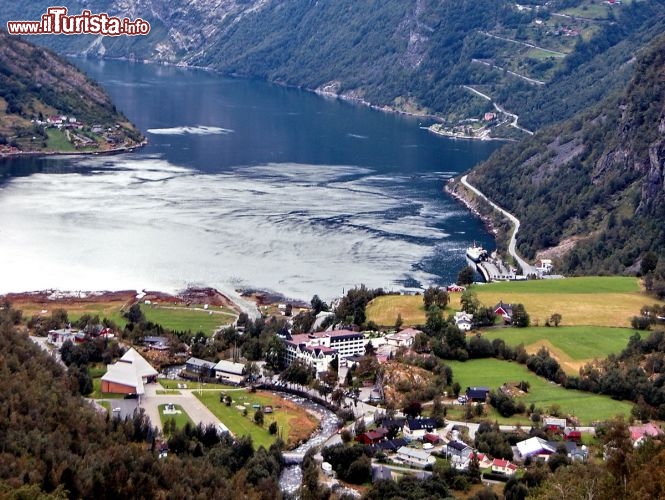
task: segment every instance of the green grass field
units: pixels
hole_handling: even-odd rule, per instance
[[[175,419],[176,428],[180,429],[184,427],[188,422],[193,426],[195,425],[190,418],[180,405],[174,405],[175,410],[181,412],[174,415],[170,414],[167,415],[163,413],[167,404],[163,404],[158,406],[160,417],[161,425],[163,429],[167,420],[171,419]]]
[[[47,146],[49,150],[64,152],[71,151],[77,151],[73,144],[67,140],[64,132],[58,129],[52,128],[47,128],[46,131],[48,137],[47,142]]]
[[[614,400],[608,397],[585,392],[568,390],[551,383],[529,371],[525,366],[516,363],[492,359],[481,359],[464,362],[445,362],[452,368],[455,381],[459,382],[463,389],[469,386],[486,386],[494,390],[506,382],[518,382],[522,380],[528,381],[530,385],[530,391],[522,399],[528,407],[531,402],[545,410],[553,404],[558,404],[563,415],[575,415],[583,425],[607,419],[619,414],[626,416],[630,415],[632,404],[628,402]],[[493,412],[491,416],[503,421],[514,421],[517,419],[503,419]],[[523,416],[522,421],[528,420]]]
[[[623,328],[584,326],[559,326],[561,327],[496,328],[486,330],[481,334],[489,340],[501,338],[509,345],[513,346],[523,343],[526,347],[543,342],[550,344],[573,360],[581,361],[596,358],[603,358],[610,354],[618,354],[626,347],[629,337],[635,332],[631,329]]]
[[[501,300],[507,303],[524,303],[533,325],[544,325],[545,321],[555,312],[562,314],[562,326],[580,326],[585,325],[605,327],[629,327],[631,318],[638,313],[643,305],[658,302],[641,292],[638,279],[629,277],[582,277],[554,280],[534,280],[519,282],[501,282],[482,285],[474,285],[472,289],[484,305],[493,306]],[[401,313],[405,326],[425,323],[425,312],[422,306],[422,296],[412,296],[392,295],[375,298],[367,307],[367,319],[375,322],[380,325],[393,325],[397,316]],[[446,313],[459,309],[460,293],[451,293],[451,303]]]
[[[185,331],[190,330],[193,332],[201,331],[210,336],[218,328],[222,325],[232,323],[235,319],[236,315],[226,311],[219,312],[203,311],[179,307],[167,308],[142,304],[141,308],[147,320],[159,324],[168,329],[179,331]]]
[[[194,391],[196,396],[225,424],[234,435],[251,435],[255,447],[263,446],[268,448],[278,436],[269,434],[268,428],[272,421],[277,422],[279,433],[287,443],[296,443],[301,439],[305,438],[317,427],[318,421],[304,410],[292,403],[266,392],[251,393],[247,391],[229,391],[228,394],[234,399],[230,407],[220,401],[220,391],[205,391],[201,393]],[[269,405],[273,406],[275,412],[265,415],[264,424],[261,428],[253,420],[255,411],[252,404],[258,404],[262,406]],[[247,415],[243,416],[243,411],[235,406],[244,406],[247,410]]]

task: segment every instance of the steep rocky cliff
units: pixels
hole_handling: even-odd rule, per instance
[[[537,252],[550,249],[567,250],[557,254],[562,257],[559,268],[568,272],[585,273],[638,271],[642,257],[648,252],[664,255],[665,236],[665,36],[661,36],[638,55],[631,81],[623,92],[597,105],[591,110],[569,121],[543,130],[524,143],[505,148],[470,174],[470,181],[522,220],[522,224],[518,238],[518,248],[528,256],[535,257]],[[665,256],[659,264],[665,266]]]

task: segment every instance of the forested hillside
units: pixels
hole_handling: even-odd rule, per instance
[[[544,130],[522,143],[504,148],[470,174],[470,181],[520,219],[522,223],[518,238],[518,248],[524,255],[534,258],[537,251],[568,242],[573,249],[563,254],[559,269],[566,273],[607,273],[640,272],[657,281],[665,278],[665,257],[661,251],[665,246],[665,109],[665,36],[661,35],[646,49],[638,53],[631,81],[622,93],[604,100],[575,118]],[[665,294],[661,283],[658,294]],[[648,286],[657,286],[647,280]]]
[[[119,0],[73,0],[68,6],[71,14],[84,9],[132,18],[140,17],[152,23],[150,35],[130,37],[56,36],[34,37],[61,52],[205,66],[226,73],[260,78],[362,100],[378,106],[410,112],[436,115],[452,124],[465,120],[481,121],[485,113],[494,111],[493,103],[472,91],[476,90],[520,117],[521,124],[532,129],[564,119],[584,108],[589,100],[599,100],[626,83],[634,53],[644,42],[663,30],[665,11],[664,1],[626,1],[613,4],[599,0],[530,0],[518,4],[504,0],[394,0],[361,2],[346,0],[330,2],[259,0],[202,0],[198,2],[146,0],[130,3]],[[0,16],[3,22],[10,19],[38,19],[50,4],[44,0],[23,1],[6,6]],[[516,128],[503,129],[501,133],[522,137]]]
[[[131,123],[117,110],[104,90],[69,63],[54,53],[10,35],[0,29],[0,152],[99,150],[122,147],[132,147],[138,145],[143,138]]]

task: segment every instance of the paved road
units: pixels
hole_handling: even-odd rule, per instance
[[[489,33],[484,31],[480,31],[480,33],[486,36],[500,40],[505,41],[540,50],[558,57],[564,57],[568,54],[561,52],[548,49],[534,45],[529,43],[511,39],[495,35]]]
[[[538,273],[535,267],[525,261],[516,251],[516,236],[520,226],[520,222],[516,217],[493,202],[479,190],[468,183],[466,174],[461,179],[462,184],[469,189],[485,200],[496,210],[500,212],[505,216],[513,223],[514,227],[509,243],[508,250],[510,254],[521,267],[524,274],[526,275]]]
[[[180,405],[190,418],[195,424],[202,423],[205,425],[212,424],[216,426],[222,425],[224,430],[228,430],[218,418],[196,397],[194,393],[197,389],[179,389],[181,394],[157,395],[155,391],[163,389],[160,384],[148,384],[145,386],[146,394],[141,398],[140,405],[146,412],[154,426],[161,428],[161,423],[159,413],[158,406],[163,404],[172,403]]]
[[[496,103],[492,101],[492,98],[488,95],[481,92],[467,85],[463,85],[462,87],[487,100],[491,102],[497,111],[508,116],[512,119],[510,126],[518,129],[530,135],[534,135],[534,132],[522,127],[517,124],[519,117],[518,115],[511,113],[507,111],[502,107]]]

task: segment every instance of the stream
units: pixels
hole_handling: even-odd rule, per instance
[[[321,416],[320,429],[308,440],[290,452],[297,453],[304,453],[313,447],[319,446],[325,442],[338,431],[338,419],[336,415],[326,408],[301,397],[288,394],[280,395],[304,408],[316,411]],[[301,485],[302,477],[302,470],[300,465],[292,465],[284,467],[279,482],[281,490],[285,493],[293,495]]]

